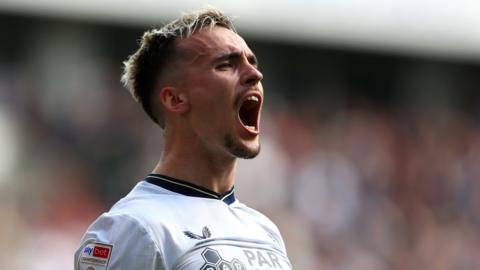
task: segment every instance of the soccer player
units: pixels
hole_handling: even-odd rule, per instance
[[[75,255],[75,270],[151,270],[170,269],[208,270],[291,269],[282,238],[276,226],[265,216],[239,202],[234,193],[234,181],[236,158],[253,158],[259,153],[260,113],[263,101],[262,75],[259,71],[256,57],[244,41],[236,32],[229,18],[216,9],[188,13],[160,29],[148,31],[143,36],[140,47],[125,63],[125,72],[121,80],[146,112],[164,131],[164,149],[157,165],[151,174],[137,184],[129,194],[114,205],[109,212],[102,214],[87,230]]]

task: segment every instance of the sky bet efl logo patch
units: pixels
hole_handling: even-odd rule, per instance
[[[79,264],[79,269],[84,270],[103,270],[107,269],[108,263],[111,255],[112,247],[114,246],[110,245],[101,243],[93,242],[94,243],[89,243],[84,246],[79,257],[78,266]]]

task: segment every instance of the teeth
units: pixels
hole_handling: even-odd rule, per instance
[[[247,100],[252,101],[258,102],[259,100],[257,96],[249,96],[247,99]]]

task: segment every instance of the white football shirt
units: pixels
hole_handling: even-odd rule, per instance
[[[287,257],[283,241],[277,227],[265,216],[241,203],[235,198],[233,189],[225,194],[218,194],[201,187],[163,175],[149,174],[145,180],[138,183],[128,195],[115,204],[109,212],[103,214],[90,226],[82,239],[80,248],[75,252],[75,270],[212,270],[244,270],[293,269]]]

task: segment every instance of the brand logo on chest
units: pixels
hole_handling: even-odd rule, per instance
[[[188,237],[192,239],[199,240],[203,240],[207,239],[211,237],[211,233],[207,226],[205,226],[202,230],[202,235],[199,235],[194,233],[190,231],[184,231],[184,234]]]

